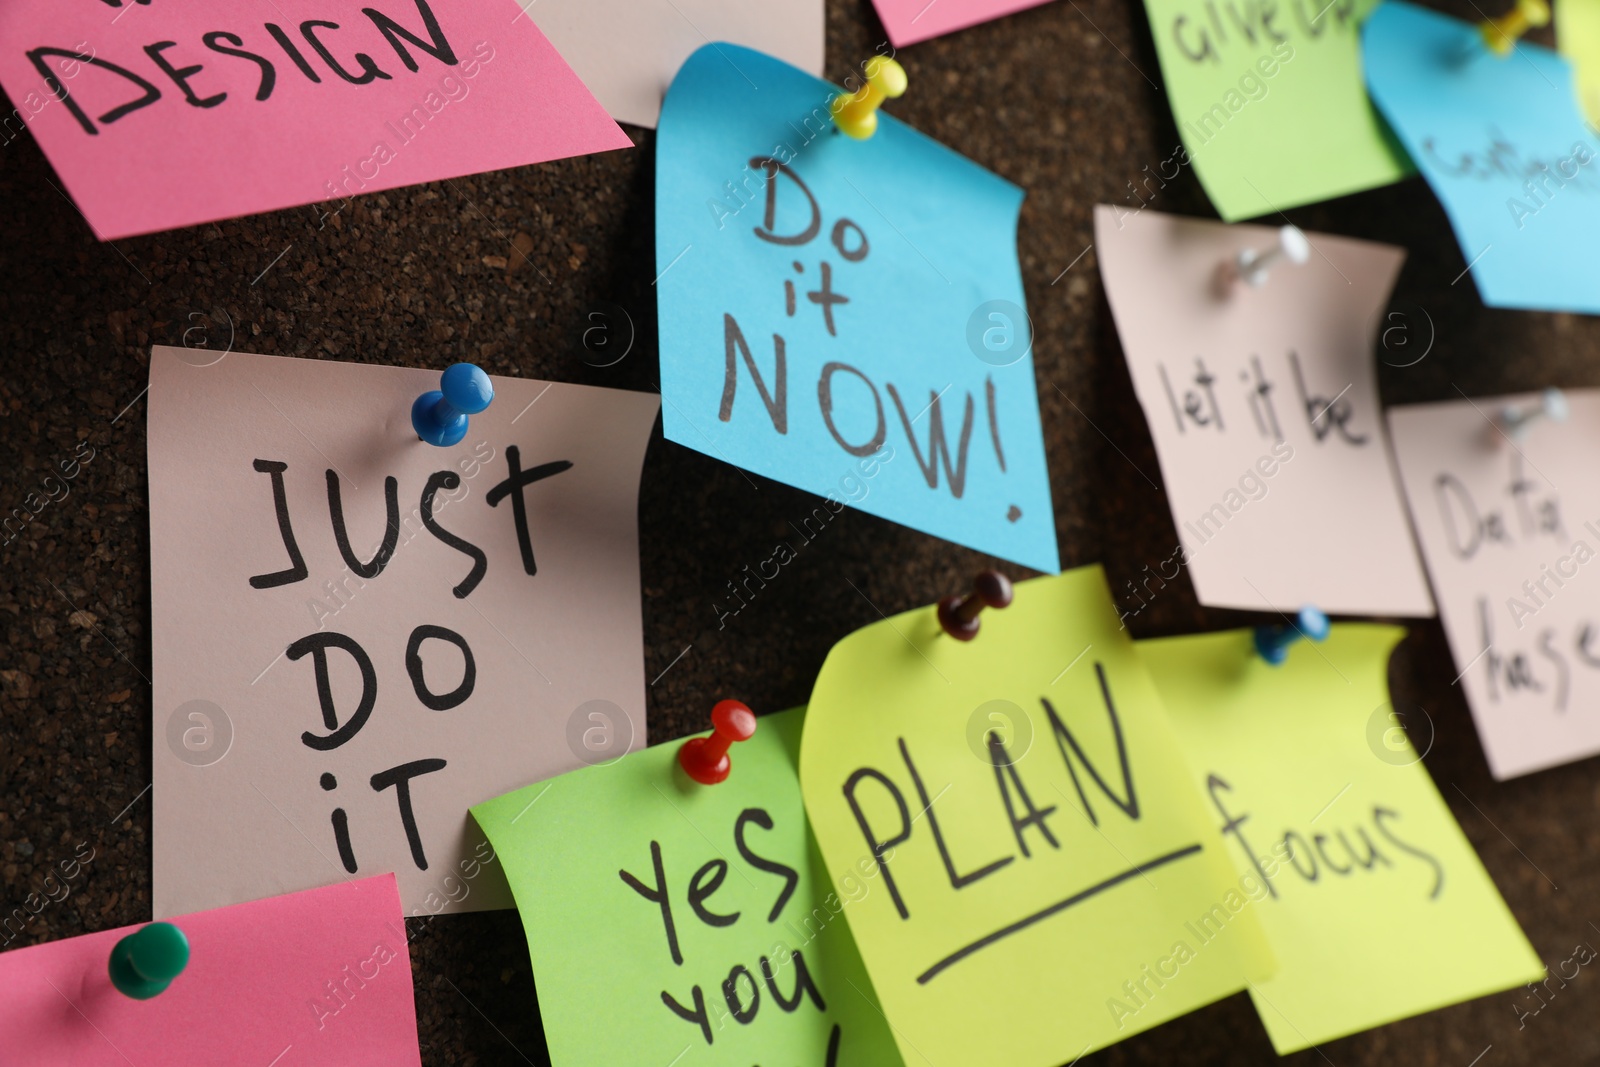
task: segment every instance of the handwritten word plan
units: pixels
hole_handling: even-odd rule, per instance
[[[496,377],[496,397],[458,445],[444,449],[419,441],[409,418],[414,399],[440,384],[439,371],[159,347],[152,352],[148,403],[154,695],[154,910],[156,917],[394,870],[411,914],[509,907],[503,883],[459,896],[448,890],[483,843],[467,815],[469,805],[510,788],[642,745],[645,736],[637,504],[642,454],[658,409],[654,395]]]
[[[588,0],[581,4],[554,5],[533,0],[519,0],[526,12],[615,120],[655,128],[665,90],[686,58],[706,41],[697,27],[713,28],[714,39],[757,49],[820,76],[824,57],[824,6],[821,0],[784,0],[780,3],[749,4],[731,0]]]
[[[1600,700],[1600,494],[1594,475],[1594,459],[1600,446],[1600,391],[1568,391],[1570,413],[1565,424],[1539,420],[1521,440],[1508,440],[1489,421],[1504,406],[1535,407],[1541,398],[1533,394],[1396,407],[1388,414],[1398,462],[1453,656],[1492,772],[1503,779],[1600,753],[1600,725],[1590,713]]]
[[[1337,624],[1324,644],[1297,643],[1282,666],[1267,665],[1256,653],[1248,630],[1138,642],[1206,801],[1206,812],[1223,837],[1236,873],[1232,896],[1249,901],[1277,960],[1277,971],[1249,990],[1275,1049],[1282,1054],[1540,978],[1543,967],[1428,775],[1386,691],[1389,652],[1405,634],[1398,627]],[[1408,722],[1425,746],[1433,741],[1434,724],[1421,715]]]
[[[308,1067],[421,1067],[407,931],[394,876],[386,874],[170,919],[189,940],[189,963],[165,991],[148,1000],[135,1000],[114,989],[107,970],[114,945],[140,926],[111,929],[0,954],[0,1027],[5,1033],[6,1062],[71,1067],[124,1067],[157,1063],[169,1067],[211,1067],[225,1063],[293,1064]]]
[[[632,145],[514,0],[376,0],[361,8],[322,0],[242,0],[221,8],[159,0],[119,5],[80,0],[9,0],[0,11],[0,82],[98,237],[106,240],[355,196],[360,194]]]
[[[804,709],[761,717],[754,738],[733,746],[731,776],[716,786],[697,785],[678,766],[678,740],[518,790],[472,809],[503,860],[524,921],[552,1063],[561,1066],[593,1063],[796,1064],[818,1067],[893,1067],[901,1062],[849,931],[845,914],[884,890],[885,882],[867,860],[829,880],[808,830],[796,771]],[[605,1023],[597,1024],[596,1005],[604,1005]]]
[[[1292,612],[1309,603],[1331,612],[1426,616],[1434,611],[1389,459],[1376,385],[1373,348],[1384,307],[1404,255],[1399,248],[1311,233],[1312,254],[1303,266],[1280,261],[1264,288],[1218,286],[1218,269],[1244,250],[1269,250],[1278,238],[1275,230],[1098,207],[1096,213],[1096,252],[1125,357],[1156,448],[1178,536],[1170,557],[1150,564],[1116,596],[1128,615],[1136,614],[1186,567],[1202,604]]]
[[[1160,163],[1146,166],[1129,181],[1124,203],[1140,209],[1191,165],[1221,217],[1227,221],[1262,216],[1388,184],[1409,175],[1413,168],[1367,98],[1361,70],[1359,28],[1377,0],[1266,0],[1145,0],[1167,93],[1182,141]]]
[[[1529,43],[1517,43],[1513,56],[1499,57],[1486,48],[1478,26],[1398,0],[1388,0],[1373,14],[1364,31],[1364,60],[1369,90],[1446,210],[1483,301],[1487,306],[1600,313],[1600,280],[1591,268],[1590,252],[1600,238],[1600,140],[1579,109],[1571,64],[1551,51]]]
[[[658,136],[656,225],[664,433],[672,441],[780,481],[905,525],[1043,571],[1060,569],[1015,239],[1022,191],[883,113],[870,141],[836,135],[828,105],[836,87],[772,58],[731,44],[704,47],[688,59],[667,95]],[[859,483],[867,492],[849,495],[843,486]]]
[[[809,817],[837,891],[862,860],[877,874],[872,890],[844,912],[907,1063],[925,1062],[916,1049],[937,1050],[938,1062],[1053,1067],[1237,991],[1272,970],[1259,926],[1248,909],[1214,909],[1234,883],[1233,871],[1144,665],[1119,623],[1099,567],[1018,583],[1011,607],[986,614],[976,640],[962,644],[941,633],[932,607],[904,613],[851,634],[831,650],[814,689],[801,751],[801,782]]]

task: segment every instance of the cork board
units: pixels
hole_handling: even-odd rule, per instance
[[[151,844],[148,536],[143,395],[151,344],[233,344],[246,351],[407,365],[473,360],[492,372],[649,391],[656,386],[651,132],[628,128],[637,149],[362,197],[332,219],[311,208],[99,245],[28,135],[0,144],[0,489],[7,512],[71,459],[79,473],[0,555],[0,905],[9,913],[62,861],[94,852],[65,898],[46,907],[7,948],[149,919]],[[1104,301],[1090,243],[1095,202],[1132,203],[1130,185],[1178,144],[1142,6],[1134,0],[1062,0],[900,52],[912,85],[893,113],[1025,188],[1020,244],[1063,567],[1103,561],[1114,590],[1170,554],[1175,537],[1154,454]],[[814,499],[659,439],[648,450],[640,506],[646,671],[652,744],[702,728],[713,700],[735,695],[764,711],[802,703],[831,643],[849,630],[963,588],[985,558],[889,523],[846,510],[719,630],[728,583],[767,557]],[[1555,970],[1582,941],[1600,942],[1590,902],[1600,893],[1600,785],[1591,760],[1498,785],[1490,779],[1437,622],[1415,624],[1390,667],[1396,705],[1424,708],[1433,729],[1425,763],[1541,956]],[[1388,404],[1600,382],[1600,321],[1569,315],[1487,310],[1480,305],[1442,211],[1420,180],[1289,213],[1299,226],[1400,244],[1410,250],[1393,305],[1420,339],[1434,333],[1429,356],[1407,368],[1380,364],[1380,391]],[[548,1063],[521,926],[509,911],[412,921],[413,954],[424,1063],[454,1065]],[[1287,1058],[1308,1064],[1588,1063],[1600,1058],[1600,979],[1586,971],[1532,994],[1510,992],[1382,1028]],[[1243,994],[1090,1057],[1085,1063],[1269,1063],[1277,1060]],[[1202,609],[1182,577],[1131,622],[1139,637],[1258,622],[1246,613]],[[829,0],[828,75],[837,81],[886,37],[867,0]],[[1157,210],[1215,218],[1193,175],[1185,172],[1148,202]],[[1450,13],[1474,19],[1472,4],[1451,2]]]

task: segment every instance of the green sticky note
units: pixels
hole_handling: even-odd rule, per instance
[[[1136,209],[1152,198],[1187,165],[1192,164],[1219,214],[1227,221],[1251,218],[1392,183],[1414,172],[1409,160],[1368,100],[1361,70],[1359,28],[1375,0],[1145,0],[1159,61],[1182,144],[1167,159],[1134,179]]]
[[[1574,69],[1579,102],[1590,125],[1600,129],[1600,0],[1558,0],[1555,15],[1558,49],[1570,61]]]
[[[1296,643],[1283,666],[1272,668],[1255,655],[1248,630],[1139,642],[1206,799],[1206,812],[1225,837],[1229,858],[1279,964],[1276,975],[1252,986],[1251,993],[1276,1050],[1281,1054],[1543,977],[1542,965],[1429,777],[1390,702],[1386,684],[1387,657],[1405,632],[1394,626],[1339,624],[1323,644]],[[1407,723],[1429,744],[1433,727],[1421,712]]]
[[[548,1046],[555,1066],[640,1064],[748,1067],[753,1063],[877,1067],[901,1062],[842,915],[873,890],[870,880],[840,872],[836,896],[809,836],[796,773],[803,708],[760,718],[755,737],[733,746],[731,776],[718,786],[698,786],[677,766],[678,740],[533,785],[471,809],[504,864],[526,930]]]
[[[802,746],[801,783],[812,824],[829,872],[873,871],[869,891],[844,912],[906,1062],[1053,1067],[1230,994],[1270,970],[1270,958],[1250,909],[1225,906],[1234,875],[1140,657],[1120,625],[1102,571],[1095,567],[1017,584],[1011,607],[984,612],[976,639],[965,644],[942,634],[931,607],[904,613],[851,634],[831,651],[816,682]]]

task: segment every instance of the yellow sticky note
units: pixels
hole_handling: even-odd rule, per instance
[[[1094,567],[1017,584],[1011,607],[985,612],[977,639],[963,644],[941,633],[932,607],[908,612],[855,632],[832,649],[815,686],[801,750],[801,788],[814,832],[836,887],[869,868],[872,890],[844,913],[907,1065],[1052,1067],[1242,989],[1271,969],[1270,956],[1192,779],[1141,659],[1119,623],[1102,571]]]
[[[1559,0],[1554,14],[1559,51],[1573,65],[1579,102],[1591,126],[1600,128],[1600,0]]]
[[[1282,1054],[1542,977],[1544,969],[1429,777],[1390,703],[1385,679],[1388,656],[1405,632],[1392,626],[1340,624],[1322,644],[1296,643],[1283,666],[1274,669],[1255,655],[1248,630],[1138,643],[1204,793],[1207,814],[1226,839],[1227,851],[1279,965],[1275,975],[1250,989],[1275,1048]]]

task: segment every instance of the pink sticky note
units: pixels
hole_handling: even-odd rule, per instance
[[[0,1033],[4,1035],[2,1062],[60,1067],[215,1067],[221,1063],[290,1067],[416,1067],[420,1061],[409,954],[395,878],[388,874],[171,919],[190,940],[190,963],[165,992],[143,1002],[123,995],[111,985],[107,964],[115,943],[140,927],[124,927],[0,954]]]
[[[324,0],[242,0],[222,7],[165,0],[8,0],[0,9],[0,80],[17,112],[5,122],[8,139],[18,118],[30,128],[98,237],[112,239],[632,145],[515,0],[371,0],[366,8]]]
[[[1042,4],[1047,0],[874,0],[874,4],[894,46],[903,47],[959,30]]]

